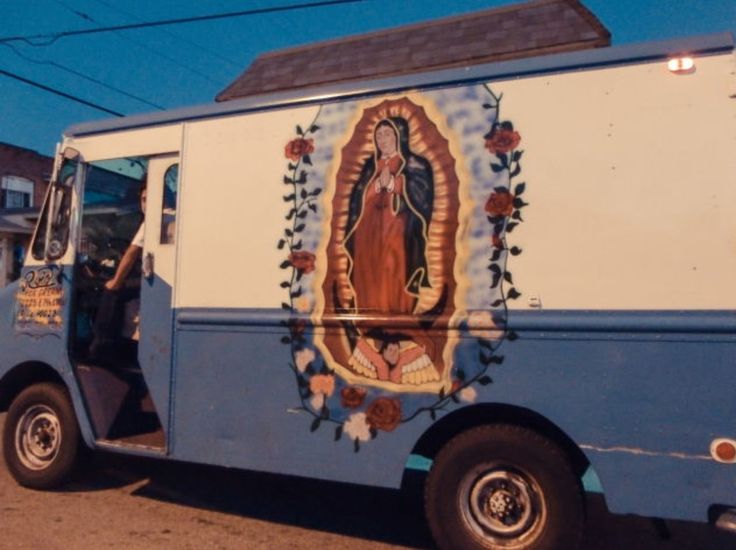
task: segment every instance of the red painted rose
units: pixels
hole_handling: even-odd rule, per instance
[[[296,163],[300,158],[313,152],[314,150],[313,139],[296,138],[285,145],[285,157]]]
[[[294,268],[303,273],[307,274],[315,270],[315,256],[313,253],[305,251],[294,251],[289,256],[289,261]]]
[[[399,425],[401,418],[401,408],[398,400],[389,398],[381,397],[371,403],[366,411],[367,422],[373,428],[388,432],[392,431]]]
[[[490,152],[496,154],[503,153],[507,153],[515,149],[519,144],[521,140],[520,134],[513,130],[502,128],[500,128],[491,133],[491,135],[486,139],[485,146]]]
[[[367,393],[366,389],[350,386],[342,389],[340,393],[342,406],[346,408],[356,408],[362,405]]]
[[[485,209],[488,214],[495,217],[500,216],[508,216],[512,214],[514,206],[513,207],[514,196],[507,190],[492,193],[486,203]]]
[[[492,237],[492,243],[494,247],[500,250],[502,250],[505,248],[503,240],[497,235],[494,234]]]

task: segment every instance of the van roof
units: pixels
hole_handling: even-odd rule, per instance
[[[439,87],[477,82],[488,82],[541,75],[587,70],[612,66],[659,61],[677,55],[709,55],[734,51],[734,37],[729,31],[680,39],[642,43],[551,55],[418,73],[412,75],[337,84],[305,90],[286,91],[265,95],[258,95],[230,101],[77,124],[66,129],[64,136],[73,137],[155,126],[243,113],[332,101],[339,99],[357,98],[380,94],[393,93],[421,88]]]

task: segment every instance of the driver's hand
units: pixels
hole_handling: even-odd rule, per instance
[[[111,280],[106,281],[104,286],[106,290],[111,290],[113,291],[118,290],[122,287],[122,283],[119,282],[114,279],[109,279]]]

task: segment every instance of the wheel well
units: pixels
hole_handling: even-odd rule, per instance
[[[529,409],[521,407],[503,404],[482,404],[463,408],[444,417],[431,426],[422,436],[414,447],[412,453],[433,459],[442,447],[452,438],[465,430],[485,424],[502,423],[520,426],[532,429],[556,443],[567,455],[575,473],[579,478],[583,475],[589,465],[589,461],[574,441],[561,429],[545,417]]]
[[[0,412],[5,412],[15,397],[22,391],[29,386],[37,383],[46,382],[52,382],[65,385],[61,377],[56,370],[46,364],[38,362],[29,362],[18,365],[6,373],[0,382]]]

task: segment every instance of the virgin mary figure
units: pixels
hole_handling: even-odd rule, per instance
[[[411,152],[409,145],[409,129],[407,121],[399,116],[379,120],[373,131],[373,154],[366,159],[350,195],[343,245],[348,259],[348,280],[352,288],[353,310],[363,319],[356,322],[360,335],[355,344],[349,364],[354,371],[370,378],[398,383],[413,382],[418,384],[440,379],[425,348],[408,335],[376,326],[371,315],[411,315],[415,313],[421,289],[430,287],[426,251],[434,198],[434,185],[432,167],[426,159]]]
[[[402,117],[392,117],[380,121],[373,131],[374,155],[366,159],[350,197],[344,245],[349,260],[348,275],[352,287],[356,311],[361,314],[413,314],[421,287],[430,287],[427,265],[426,250],[434,196],[432,168],[428,160],[409,151],[408,124]]]
[[[364,109],[342,149],[331,200],[330,232],[325,234],[326,268],[320,283],[323,309],[316,314],[328,329],[315,340],[330,367],[341,373],[352,384],[368,383],[395,390],[438,392],[449,381],[451,341],[443,329],[455,311],[454,294],[457,284],[454,277],[455,241],[459,223],[459,183],[448,141],[422,107],[407,97],[385,100]]]

